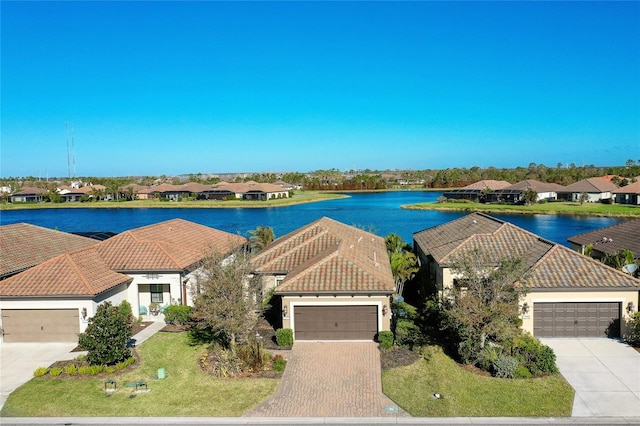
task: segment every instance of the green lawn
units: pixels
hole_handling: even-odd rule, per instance
[[[104,378],[80,378],[66,379],[44,378],[34,379],[19,388],[10,395],[0,414],[4,417],[106,416],[240,416],[274,393],[279,383],[279,379],[217,379],[202,372],[198,364],[198,357],[205,351],[203,346],[189,347],[186,333],[158,333],[139,347],[141,362],[135,369],[120,375],[111,375],[117,380],[118,390],[114,393],[104,393]],[[146,380],[151,393],[134,393],[132,389],[122,387],[127,381]],[[160,367],[166,368],[167,378],[162,380],[153,379]]]
[[[345,195],[318,191],[296,191],[292,198],[277,199],[262,201],[228,200],[230,201],[211,200],[183,201],[174,202],[154,200],[140,200],[116,202],[112,201],[86,202],[50,203],[34,203],[0,204],[0,210],[36,209],[41,208],[236,208],[240,207],[247,208],[260,208],[284,206],[342,198],[346,197]]]
[[[431,202],[412,205],[405,205],[401,208],[410,209],[437,210],[464,211],[477,211],[489,213],[544,214],[582,215],[599,216],[635,217],[640,216],[640,206],[614,204],[588,203],[581,204],[573,202],[550,202],[528,206],[501,204],[461,203],[453,203],[449,202],[443,203]]]
[[[396,368],[383,371],[382,378],[383,391],[388,397],[413,416],[426,417],[494,417],[498,416],[549,417],[571,416],[574,391],[560,374],[540,378],[526,379],[503,379],[481,376],[463,369],[442,352],[441,348],[435,346],[430,348],[431,355],[429,361],[422,359],[409,366]],[[442,399],[433,399],[434,392],[441,394]]]

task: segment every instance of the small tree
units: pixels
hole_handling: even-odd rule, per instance
[[[457,256],[452,262],[451,268],[454,275],[458,277],[452,289],[445,293],[442,308],[445,325],[457,341],[459,355],[464,362],[474,364],[478,362],[487,341],[508,345],[513,338],[520,334],[519,323],[519,300],[526,288],[526,268],[520,258],[509,258],[495,259],[488,253],[478,250],[473,250]],[[520,283],[522,288],[516,289],[516,282]]]
[[[588,193],[584,192],[580,193],[578,201],[579,201],[580,205],[585,204],[583,203],[588,202],[589,198],[589,197]]]
[[[208,330],[212,332],[213,336],[230,348],[235,353],[236,344],[247,340],[249,336],[255,335],[255,328],[257,323],[259,307],[259,292],[261,287],[259,278],[251,275],[248,252],[241,248],[227,256],[213,251],[206,256],[197,275],[194,297],[194,305],[193,318],[197,321],[196,327],[201,330]]]
[[[532,205],[536,203],[538,198],[538,194],[535,190],[531,188],[528,188],[524,191],[523,196],[524,204],[527,205]]]
[[[274,241],[275,235],[272,227],[267,227],[260,225],[255,230],[249,231],[251,244],[252,248],[254,252],[258,252],[262,250],[269,244]]]
[[[405,283],[414,277],[418,270],[418,266],[417,257],[411,251],[411,246],[405,243],[398,234],[392,233],[385,237],[385,243],[391,266],[391,268],[396,287],[396,292],[401,296],[403,292]]]
[[[131,352],[127,345],[132,335],[132,327],[120,310],[119,306],[114,306],[109,302],[105,302],[98,306],[96,314],[89,321],[88,327],[85,332],[79,335],[79,345],[80,349],[88,351],[87,358],[88,362],[92,365],[112,365],[125,360],[131,356]]]

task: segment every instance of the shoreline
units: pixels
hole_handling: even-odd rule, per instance
[[[184,208],[223,209],[246,208],[251,209],[284,207],[302,204],[348,198],[348,195],[333,193],[326,193],[322,194],[301,194],[307,197],[303,199],[297,199],[293,198],[285,199],[261,201],[247,201],[237,200],[225,201],[215,200],[179,201],[175,202],[151,200],[139,200],[122,202],[114,201],[86,202],[76,202],[54,203],[49,202],[34,204],[4,204],[0,205],[0,211],[28,210],[47,209],[75,209],[79,208],[98,209],[141,209],[148,208],[152,209],[173,208]]]
[[[482,207],[467,204],[463,206],[449,206],[426,205],[414,204],[412,205],[401,205],[400,208],[408,210],[429,210],[436,211],[465,212],[470,213],[475,212],[491,214],[522,215],[544,215],[567,216],[601,217],[624,218],[633,218],[640,219],[640,207],[638,205],[637,212],[593,211],[570,211],[557,209],[543,210],[538,210],[532,209],[526,210],[511,206],[507,208],[500,208]],[[636,207],[630,206],[632,209]]]

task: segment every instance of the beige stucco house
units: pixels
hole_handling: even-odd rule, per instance
[[[99,304],[108,301],[116,305],[125,300],[131,304],[134,314],[151,314],[150,306],[153,302],[160,308],[175,304],[191,304],[191,286],[195,281],[194,276],[203,258],[213,250],[225,254],[248,243],[246,238],[180,219],[175,219],[124,232],[101,242],[69,235],[66,239],[76,241],[74,249],[69,242],[69,252],[48,254],[49,245],[46,239],[40,239],[40,243],[30,246],[34,256],[43,262],[24,266],[26,270],[0,281],[0,303],[1,323],[4,342],[77,341],[77,333],[84,331]],[[6,232],[5,227],[0,227],[0,245],[5,253],[14,251],[19,245],[14,232]],[[41,229],[37,232],[43,235],[59,232]],[[14,259],[15,266],[7,266],[6,270],[14,270],[21,259]],[[148,320],[162,320],[162,316],[148,315]]]
[[[458,255],[471,250],[481,250],[488,254],[493,262],[509,256],[520,257],[528,267],[527,290],[523,294],[520,304],[521,308],[522,328],[537,337],[617,337],[624,333],[624,323],[638,308],[640,288],[640,280],[603,264],[596,260],[549,241],[511,224],[480,213],[474,213],[444,224],[414,233],[414,247],[431,283],[435,285],[441,294],[447,289],[453,287],[456,277],[451,268],[452,261]]]
[[[372,340],[378,332],[390,330],[390,296],[396,291],[383,238],[357,228],[324,217],[276,240],[254,258],[252,264],[254,273],[261,276],[264,292],[272,291],[282,299],[282,327],[293,329],[295,340]]]

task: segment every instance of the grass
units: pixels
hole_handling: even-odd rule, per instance
[[[382,378],[383,391],[388,397],[413,416],[428,417],[494,417],[498,416],[513,417],[562,417],[571,415],[574,395],[574,391],[562,376],[558,374],[539,378],[527,379],[501,379],[478,375],[463,369],[444,353],[440,347],[432,346],[429,350],[429,360],[421,359],[412,365],[383,371]],[[442,399],[433,399],[434,392],[441,394]]]
[[[174,202],[154,200],[139,200],[118,202],[114,201],[82,202],[50,203],[16,203],[0,204],[0,210],[38,209],[39,208],[241,208],[261,208],[285,206],[305,203],[322,201],[334,199],[345,198],[345,195],[318,191],[296,191],[292,198],[275,199],[263,201],[229,200],[222,201],[218,200],[212,200],[182,201]]]
[[[132,416],[219,416],[223,417],[240,416],[274,393],[280,380],[265,378],[237,379],[220,379],[209,376],[202,372],[198,364],[198,358],[204,351],[204,346],[189,346],[187,333],[158,333],[139,347],[140,363],[136,368],[120,375],[111,375],[117,382],[118,391],[111,393],[104,392],[104,378],[41,378],[32,380],[11,393],[0,414],[3,417]],[[151,391],[147,393],[136,393],[130,388],[124,388],[125,382],[146,380]],[[154,379],[160,366],[166,368],[168,378],[161,380]]]
[[[499,204],[465,203],[453,203],[449,202],[443,203],[431,202],[401,206],[406,209],[428,210],[471,211],[478,211],[490,213],[531,214],[549,214],[572,215],[604,216],[619,217],[635,217],[640,216],[640,206],[613,204],[591,203],[586,203],[582,204],[574,202],[549,202],[527,206],[521,205]]]

